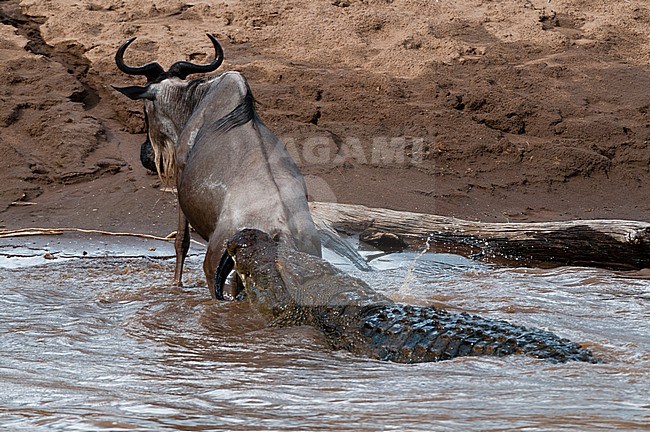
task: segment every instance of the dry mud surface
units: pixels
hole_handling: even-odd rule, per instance
[[[590,218],[650,219],[650,6],[646,0],[613,1],[597,0],[505,0],[501,1],[393,0],[135,1],[0,0],[0,149],[3,161],[0,179],[0,227],[65,226],[130,229],[165,234],[175,226],[174,195],[161,192],[158,180],[138,164],[139,144],[144,140],[141,105],[118,94],[109,86],[142,84],[142,78],[124,76],[115,68],[113,57],[118,46],[129,37],[137,36],[125,59],[133,65],[155,60],[167,67],[179,59],[205,63],[213,53],[205,33],[215,34],[224,46],[226,58],[222,70],[240,70],[250,81],[262,119],[282,138],[309,179],[312,198],[493,221],[533,221]]]

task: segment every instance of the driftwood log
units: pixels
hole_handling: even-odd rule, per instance
[[[523,223],[482,223],[441,216],[366,207],[357,205],[315,202],[310,204],[314,220],[320,229],[331,229],[348,234],[359,234],[360,240],[383,250],[421,249],[428,247],[429,251],[454,253],[509,265],[532,265],[546,267],[562,265],[590,266],[621,270],[650,268],[650,223],[624,220],[580,220],[561,222]]]

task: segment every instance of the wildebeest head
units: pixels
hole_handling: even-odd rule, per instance
[[[145,168],[157,171],[160,176],[168,181],[172,181],[175,171],[175,155],[174,146],[177,141],[179,131],[192,113],[204,90],[200,85],[206,78],[185,81],[188,75],[196,73],[207,73],[215,71],[221,64],[224,58],[222,47],[213,35],[207,34],[215,49],[215,58],[209,64],[196,64],[185,61],[176,62],[166,71],[155,61],[136,67],[127,65],[123,58],[126,49],[137,38],[133,37],[120,46],[115,56],[116,65],[121,71],[130,75],[141,75],[147,77],[147,83],[143,86],[113,87],[120,92],[133,100],[144,100],[147,139],[141,146],[141,162]]]

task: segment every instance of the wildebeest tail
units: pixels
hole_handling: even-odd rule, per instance
[[[371,271],[372,267],[367,263],[363,256],[360,255],[358,251],[347,242],[343,240],[333,228],[327,224],[321,223],[317,227],[322,245],[332,250],[338,254],[346,258],[352,262],[355,267],[362,271]]]

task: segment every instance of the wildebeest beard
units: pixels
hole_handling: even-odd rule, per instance
[[[151,142],[149,138],[149,124],[146,112],[144,112],[145,124],[145,130],[146,140],[141,144],[140,155],[140,160],[143,167],[154,172],[158,172],[161,176],[164,172],[164,168],[162,165],[156,166],[155,158],[155,154]]]

